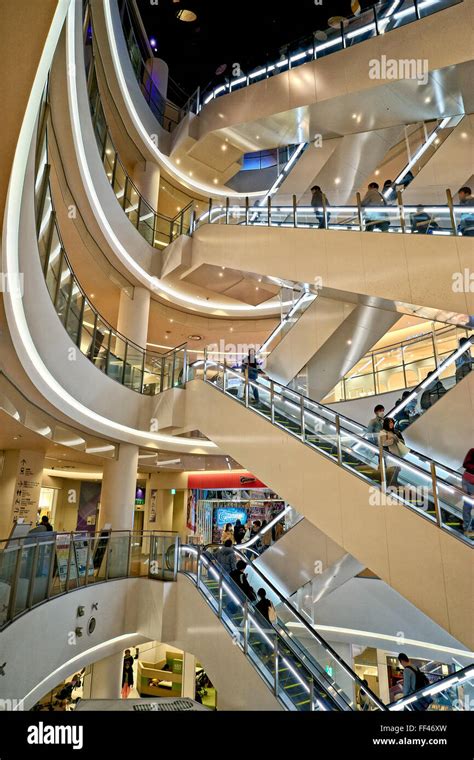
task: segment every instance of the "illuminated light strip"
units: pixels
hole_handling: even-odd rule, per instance
[[[219,196],[227,197],[228,191],[218,190],[213,186],[191,180],[187,174],[178,169],[170,158],[161,152],[146,130],[140,119],[127,86],[118,51],[112,17],[111,0],[104,0],[104,15],[110,52],[121,93],[135,127],[147,146],[151,153],[155,155],[159,163],[163,165],[171,175],[180,179],[185,186],[191,187],[200,193],[213,197]],[[240,197],[261,197],[262,192],[247,192],[242,194],[234,193]],[[204,102],[208,102],[214,98],[213,92]]]
[[[321,625],[316,623],[313,627],[318,631],[326,631],[330,633],[335,633],[348,634],[352,636],[356,636],[378,638],[388,642],[399,643],[400,641],[399,637],[392,635],[375,632],[336,626]],[[474,658],[474,653],[467,650],[461,650],[443,645],[438,645],[418,640],[405,638],[404,642],[409,645],[418,646],[422,648],[445,653],[451,655],[455,655],[459,657],[464,657]],[[290,628],[306,628],[303,623],[295,622],[289,622],[284,624]]]
[[[246,549],[250,547],[258,541],[261,537],[263,535],[281,520],[292,508],[291,506],[288,506],[283,510],[271,521],[253,537],[253,538],[246,542],[241,544],[236,544],[234,548],[239,549]]]
[[[37,69],[22,122],[14,155],[5,207],[5,220],[3,234],[3,259],[5,272],[19,278],[19,234],[22,199],[31,147],[40,104],[51,63],[64,22],[69,4],[69,0],[58,0],[58,5],[51,24]],[[31,378],[39,378],[43,387],[36,387],[53,403],[57,403],[58,398],[67,404],[74,412],[73,417],[77,420],[77,413],[86,420],[83,424],[99,425],[109,431],[144,441],[170,444],[179,448],[218,448],[210,441],[187,441],[170,436],[134,429],[111,420],[93,411],[79,402],[65,390],[47,368],[38,352],[29,330],[21,297],[16,296],[8,291],[4,293],[4,301],[8,324],[15,346],[16,351],[25,370]],[[51,400],[52,395],[58,397]],[[70,24],[67,31],[71,32]]]
[[[39,690],[42,685],[48,683],[52,677],[56,674],[60,675],[66,666],[71,666],[70,672],[76,670],[72,666],[75,662],[80,662],[94,654],[98,655],[94,661],[100,659],[100,652],[107,649],[113,643],[127,642],[132,637],[144,636],[137,631],[135,631],[109,639],[105,642],[89,648],[64,663],[50,673],[43,679],[20,700],[14,710],[23,710],[25,701],[32,695]],[[64,1],[69,2],[69,0]]]

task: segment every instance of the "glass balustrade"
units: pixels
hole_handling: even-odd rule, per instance
[[[102,372],[115,381],[136,392],[148,395],[154,395],[168,389],[183,386],[185,381],[187,357],[185,344],[164,353],[152,352],[133,343],[111,326],[99,313],[78,282],[66,253],[54,212],[50,186],[47,144],[47,129],[38,131],[42,138],[37,148],[37,154],[41,159],[37,166],[37,179],[35,183],[35,203],[39,254],[44,278],[57,315],[72,341],[89,360]],[[131,208],[137,199],[126,190],[123,197],[128,199],[128,214],[136,214],[136,220],[140,219],[142,211],[142,199],[138,198],[136,209]],[[125,177],[125,188],[129,180]]]
[[[98,149],[105,172],[117,199],[129,220],[147,242],[153,247],[162,248],[170,243],[181,234],[187,234],[191,226],[191,218],[193,211],[193,203],[188,204],[182,211],[173,218],[158,213],[144,198],[128,173],[116,150],[106,122],[105,112],[102,105],[98,83],[94,57],[92,57],[92,64],[89,70],[88,83],[89,101],[93,126]]]
[[[364,427],[326,407],[299,394],[285,386],[264,377],[253,378],[206,358],[198,369],[204,381],[209,383],[312,448],[376,488],[380,500],[394,499],[468,544],[473,545],[474,537],[466,528],[468,507],[474,499],[463,490],[463,482],[460,474],[450,471],[449,478],[441,474],[449,469],[410,449],[405,458],[394,455],[384,448],[380,442],[369,438]]]
[[[174,581],[178,570],[179,537],[176,533],[164,531],[104,531],[98,534],[46,532],[28,534],[25,538],[9,539],[0,542],[0,588],[1,598],[0,629],[29,609],[57,595],[66,593],[90,584],[126,577],[140,577]]]

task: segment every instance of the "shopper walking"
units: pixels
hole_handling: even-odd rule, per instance
[[[463,462],[464,474],[463,472],[462,483],[463,490],[468,497],[469,498],[463,500],[463,527],[464,533],[468,538],[472,538],[473,532],[472,528],[473,524],[474,492],[474,448],[471,448],[467,453]]]
[[[318,185],[314,185],[311,189],[312,196],[311,201],[311,205],[314,210],[319,229],[326,229],[329,222],[330,216],[329,214],[324,215],[324,207],[331,206],[326,195]]]
[[[234,538],[235,544],[240,545],[244,538],[246,530],[245,526],[242,525],[240,519],[237,519],[234,526]]]
[[[124,655],[122,677],[122,686],[121,693],[122,699],[127,699],[134,684],[133,662],[138,659],[139,651],[137,648],[135,651],[135,656],[132,657],[130,649],[126,649]]]
[[[365,208],[370,207],[385,207],[388,205],[386,200],[380,192],[378,183],[374,182],[370,182],[367,192],[360,205]],[[390,226],[390,222],[387,217],[387,215],[380,212],[372,211],[366,213],[366,222],[365,231],[371,232],[377,229],[383,232],[387,232]]]
[[[223,531],[221,537],[222,545],[223,543],[224,545],[227,540],[231,540],[231,543],[235,542],[234,541],[234,532],[231,523],[227,523],[224,530]]]

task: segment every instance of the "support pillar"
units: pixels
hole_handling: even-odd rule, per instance
[[[121,699],[121,685],[123,662],[123,652],[120,651],[93,664],[92,668],[90,690],[90,699]]]
[[[182,697],[187,697],[191,699],[195,699],[196,666],[196,657],[190,653],[184,652],[183,655],[182,691]]]
[[[122,443],[120,445],[118,459],[105,462],[103,468],[103,476],[99,520],[99,528],[102,529],[105,524],[111,524],[113,530],[133,530],[133,524],[139,449],[137,445]]]
[[[150,291],[142,287],[134,287],[133,292],[133,299],[129,296],[126,290],[122,290],[120,294],[119,309],[117,327],[118,332],[142,348],[146,348],[148,332],[148,328],[150,305]]]
[[[391,700],[390,697],[390,690],[387,665],[387,657],[388,653],[384,650],[376,649],[378,675],[379,691],[379,696],[382,702],[389,704]]]
[[[158,204],[160,185],[160,169],[157,164],[150,162],[138,162],[133,169],[133,181],[141,195],[155,212],[158,208]]]

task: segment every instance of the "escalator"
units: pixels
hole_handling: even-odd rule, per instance
[[[362,690],[373,710],[385,710],[384,705],[360,680],[333,649],[304,620],[286,599],[282,596],[258,568],[252,568],[258,579],[259,584],[265,587],[276,605],[282,604],[285,608],[286,622],[278,617],[271,623],[259,612],[230,576],[224,571],[212,553],[212,547],[203,548],[182,546],[180,558],[180,570],[191,579],[238,645],[249,659],[285,709],[304,712],[317,711],[347,711],[359,709],[356,698]],[[304,644],[288,626],[288,621],[301,624],[308,639]],[[238,559],[245,559],[244,554],[236,549]]]
[[[187,384],[186,424],[193,424],[224,450],[254,472],[328,536],[467,646],[472,639],[472,627],[466,617],[461,595],[471,593],[472,536],[464,534],[464,507],[474,505],[474,500],[464,493],[459,473],[414,451],[402,458],[380,449],[379,445],[367,439],[363,426],[273,381],[261,379],[244,382],[241,374],[207,359],[192,366],[192,378]]]

